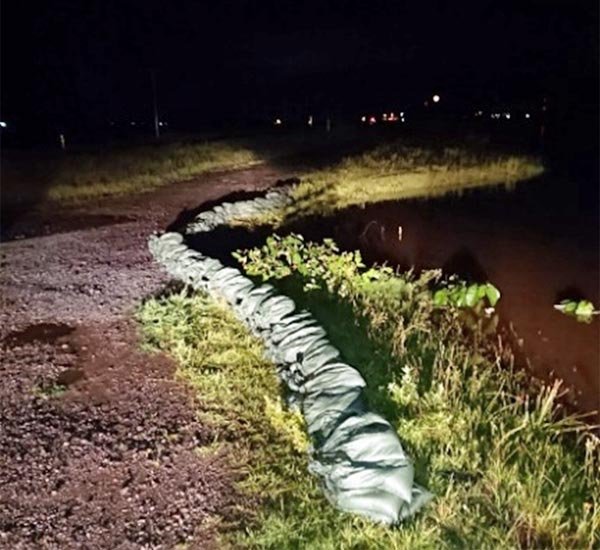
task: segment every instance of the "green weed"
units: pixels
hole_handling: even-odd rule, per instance
[[[574,317],[578,322],[591,323],[595,315],[599,315],[600,311],[595,309],[594,304],[587,300],[574,300],[565,299],[558,304],[554,305],[555,309],[568,316]]]
[[[43,386],[39,386],[34,389],[34,395],[46,399],[51,399],[60,397],[66,392],[67,388],[65,385],[56,383],[51,384]]]

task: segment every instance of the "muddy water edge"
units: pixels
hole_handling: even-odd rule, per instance
[[[502,291],[502,298],[498,306],[501,323],[510,337],[519,366],[526,368],[536,377],[549,381],[560,378],[568,389],[566,400],[577,411],[589,413],[600,410],[600,321],[597,316],[590,324],[581,323],[556,311],[552,306],[564,298],[589,299],[598,307],[600,297],[597,201],[589,186],[546,178],[511,190],[474,191],[459,197],[391,202],[347,209],[331,217],[310,220],[290,229],[313,239],[331,235],[343,249],[359,249],[367,262],[384,262],[395,267],[418,270],[441,268],[446,276],[455,273],[468,280],[477,282],[490,281]],[[589,419],[600,421],[598,412]]]

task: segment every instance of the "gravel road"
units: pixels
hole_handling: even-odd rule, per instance
[[[253,191],[266,188],[284,175],[268,165],[248,170],[208,175],[193,181],[172,185],[141,196],[108,199],[71,209],[45,208],[23,214],[4,235],[0,250],[0,381],[0,548],[168,548],[185,541],[190,549],[213,547],[215,518],[230,516],[238,499],[225,455],[204,456],[194,450],[213,441],[213,429],[196,421],[194,397],[174,375],[175,366],[167,357],[142,353],[132,312],[145,297],[162,290],[169,281],[147,252],[147,237],[202,204],[239,190]]]

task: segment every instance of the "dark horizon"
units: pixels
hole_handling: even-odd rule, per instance
[[[594,117],[597,112],[598,82],[597,2],[464,2],[459,5],[436,1],[421,5],[392,2],[326,2],[301,4],[264,2],[255,7],[251,2],[186,2],[176,6],[153,0],[142,2],[74,2],[60,0],[34,7],[24,3],[2,6],[2,119],[29,130],[34,128],[86,130],[129,120],[151,120],[152,102],[150,70],[156,71],[160,113],[171,125],[188,129],[223,121],[264,119],[280,111],[351,112],[396,105],[417,105],[436,91],[450,104],[466,106],[524,103],[538,106],[546,96],[554,109]]]

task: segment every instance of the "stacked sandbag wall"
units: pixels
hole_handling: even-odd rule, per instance
[[[340,353],[329,341],[325,331],[307,311],[296,311],[295,303],[288,297],[280,295],[268,284],[256,285],[236,268],[224,266],[221,262],[188,247],[183,234],[171,232],[149,238],[149,247],[153,255],[173,277],[228,303],[235,314],[265,345],[266,355],[276,366],[281,379],[289,389],[288,402],[301,410],[312,442],[310,469],[321,481],[324,492],[332,504],[342,510],[363,515],[382,523],[395,524],[414,513],[431,498],[431,494],[414,483],[414,469],[402,446],[394,429],[384,418],[367,410],[363,397],[364,380],[359,371],[342,360]],[[264,197],[233,203],[224,203],[200,214],[183,230],[185,235],[207,232],[236,220],[267,213],[273,209],[283,207],[291,201],[291,187],[281,187],[268,192]]]

